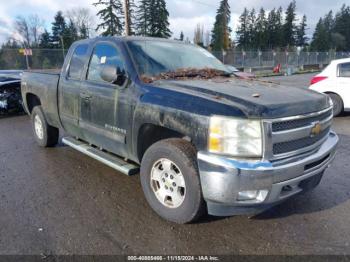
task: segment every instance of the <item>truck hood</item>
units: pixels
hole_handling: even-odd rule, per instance
[[[242,80],[231,78],[218,78],[207,80],[161,80],[154,82],[154,86],[174,91],[215,101],[219,104],[224,104],[233,108],[241,110],[244,115],[249,118],[276,118],[299,115],[320,111],[329,107],[329,101],[327,96],[304,88],[296,88],[283,86],[275,83],[256,80]],[[230,115],[229,111],[226,115]]]

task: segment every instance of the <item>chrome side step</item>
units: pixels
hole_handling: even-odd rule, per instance
[[[139,168],[137,165],[126,162],[121,158],[111,154],[104,152],[93,147],[84,142],[75,139],[70,137],[66,137],[62,139],[63,143],[82,153],[91,157],[122,173],[130,176],[139,173]]]

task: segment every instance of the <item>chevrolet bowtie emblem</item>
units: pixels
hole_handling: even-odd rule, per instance
[[[314,123],[313,122],[313,127],[312,127],[310,136],[312,137],[316,136],[320,134],[322,130],[322,127],[320,123],[318,122]]]

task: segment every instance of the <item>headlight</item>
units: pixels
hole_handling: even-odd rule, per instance
[[[208,146],[209,152],[216,153],[225,154],[238,157],[262,157],[262,134],[261,121],[257,120],[236,119],[234,118],[217,116],[213,116],[210,120],[209,140]]]

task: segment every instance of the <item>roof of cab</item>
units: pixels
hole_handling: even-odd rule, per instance
[[[186,44],[185,42],[177,40],[173,40],[169,39],[152,37],[133,36],[109,36],[107,37],[98,37],[87,39],[77,41],[76,43],[90,43],[91,41],[104,40],[116,40],[121,42],[132,41],[159,41],[177,43],[181,43]]]

